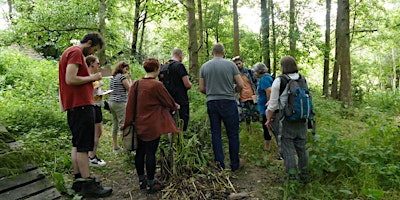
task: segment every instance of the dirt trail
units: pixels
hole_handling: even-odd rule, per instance
[[[104,134],[101,138],[101,146],[99,150],[99,156],[107,162],[106,167],[91,167],[92,174],[102,181],[103,186],[113,186],[113,194],[109,197],[101,199],[123,200],[138,199],[138,200],[145,199],[162,199],[162,192],[150,195],[147,194],[145,190],[141,190],[138,186],[138,180],[133,163],[133,156],[130,157],[123,152],[118,152],[116,153],[111,150],[112,146],[111,138],[110,134]],[[244,155],[245,164],[243,168],[232,174],[230,181],[238,194],[231,199],[282,199],[281,187],[276,181],[280,178],[269,169],[282,168],[282,162],[277,162],[271,161],[271,164],[269,168],[263,168],[257,166],[247,158]],[[274,155],[259,155],[262,157],[268,156],[272,158]],[[110,133],[106,129],[104,133]],[[128,166],[129,161],[132,165]]]

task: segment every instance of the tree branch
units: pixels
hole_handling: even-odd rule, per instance
[[[353,30],[352,33],[356,33],[369,32],[375,32],[379,30],[377,29],[369,29],[371,30],[366,29],[364,30]]]

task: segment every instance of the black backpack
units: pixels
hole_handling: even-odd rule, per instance
[[[175,89],[174,85],[173,84],[172,75],[169,73],[173,73],[171,71],[171,66],[177,61],[172,61],[161,65],[159,76],[158,76],[160,81],[162,82],[170,94],[173,94]]]

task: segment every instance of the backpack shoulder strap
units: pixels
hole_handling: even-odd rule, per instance
[[[277,78],[280,78],[280,86],[279,95],[281,95],[286,87],[286,86],[290,80],[290,77],[288,75],[284,74],[282,75],[281,75]]]

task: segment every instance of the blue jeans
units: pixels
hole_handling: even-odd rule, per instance
[[[222,142],[221,121],[225,124],[226,132],[229,142],[230,166],[233,172],[238,169],[240,165],[239,154],[240,143],[239,138],[239,119],[237,105],[236,101],[232,100],[212,100],[207,102],[207,110],[210,120],[210,124],[212,137],[212,141],[214,156],[214,161],[220,164],[220,167],[224,169],[225,168],[224,159],[224,155]]]

